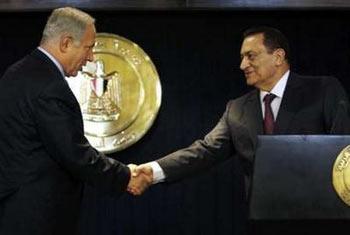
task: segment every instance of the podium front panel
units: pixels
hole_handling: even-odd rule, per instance
[[[342,201],[333,188],[332,179],[332,175],[333,165],[338,155],[346,146],[350,144],[350,136],[314,135],[309,136],[289,135],[283,135],[267,136],[258,136],[258,146],[254,163],[253,179],[250,198],[250,218],[254,220],[317,219],[338,219],[345,220],[350,219],[350,207]]]

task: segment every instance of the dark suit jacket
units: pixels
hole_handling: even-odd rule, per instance
[[[250,178],[256,145],[257,134],[263,134],[263,123],[261,107],[258,90],[255,90],[243,96],[228,102],[226,110],[218,123],[212,131],[206,135],[203,140],[198,140],[189,147],[175,152],[157,161],[165,172],[167,182],[179,179],[211,166],[215,163],[223,160],[233,155],[238,156],[245,172],[246,188],[249,189]],[[290,73],[275,125],[275,134],[350,134],[349,102],[345,92],[341,85],[335,78],[329,77],[308,77]]]
[[[0,235],[29,234],[37,235],[68,234],[75,234],[82,195],[84,182],[98,188],[102,191],[117,194],[125,190],[131,173],[126,166],[112,159],[106,157],[92,148],[84,136],[81,112],[78,104],[68,85],[53,62],[39,50],[36,50],[9,68],[0,81],[0,216]]]

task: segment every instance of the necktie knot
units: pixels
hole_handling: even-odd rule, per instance
[[[270,105],[274,98],[276,98],[276,95],[271,93],[266,95],[265,95],[263,99],[264,103]]]

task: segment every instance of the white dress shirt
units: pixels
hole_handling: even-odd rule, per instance
[[[285,89],[288,79],[290,72],[290,70],[288,70],[276,84],[270,92],[276,96],[272,102],[271,105],[272,111],[274,115],[274,119],[276,120]],[[152,168],[153,172],[153,184],[159,183],[164,181],[166,177],[163,170],[160,166],[156,161],[153,161],[149,163]],[[265,91],[260,91],[260,101],[262,109],[262,115],[264,119],[264,115],[265,109],[263,99],[267,93],[268,94],[270,93]]]
[[[264,100],[265,95],[269,94],[273,94],[277,96],[272,100],[271,104],[271,108],[273,113],[274,119],[275,121],[277,118],[278,112],[281,104],[285,89],[288,79],[290,72],[290,70],[288,70],[276,84],[270,92],[268,92],[260,90],[260,100],[262,111],[262,116],[264,120],[265,108],[264,103],[263,98]]]

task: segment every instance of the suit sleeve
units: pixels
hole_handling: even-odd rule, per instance
[[[215,164],[216,162],[224,160],[230,156],[233,149],[230,130],[228,123],[228,105],[227,109],[215,127],[206,135],[204,139],[195,141],[191,146],[177,151],[166,156],[158,160],[157,161],[163,170],[166,177],[166,181],[172,181],[180,179],[205,169]]]
[[[324,107],[325,121],[330,134],[350,134],[350,106],[348,98],[346,93],[344,89],[337,79],[331,77],[326,85],[326,89]]]
[[[125,191],[130,177],[130,171],[126,166],[119,162],[100,153],[92,147],[84,136],[82,119],[80,109],[76,100],[66,84],[62,82],[58,85],[49,87],[33,102],[36,123],[39,134],[49,155],[64,169],[76,179],[80,180],[107,192],[118,193]]]

